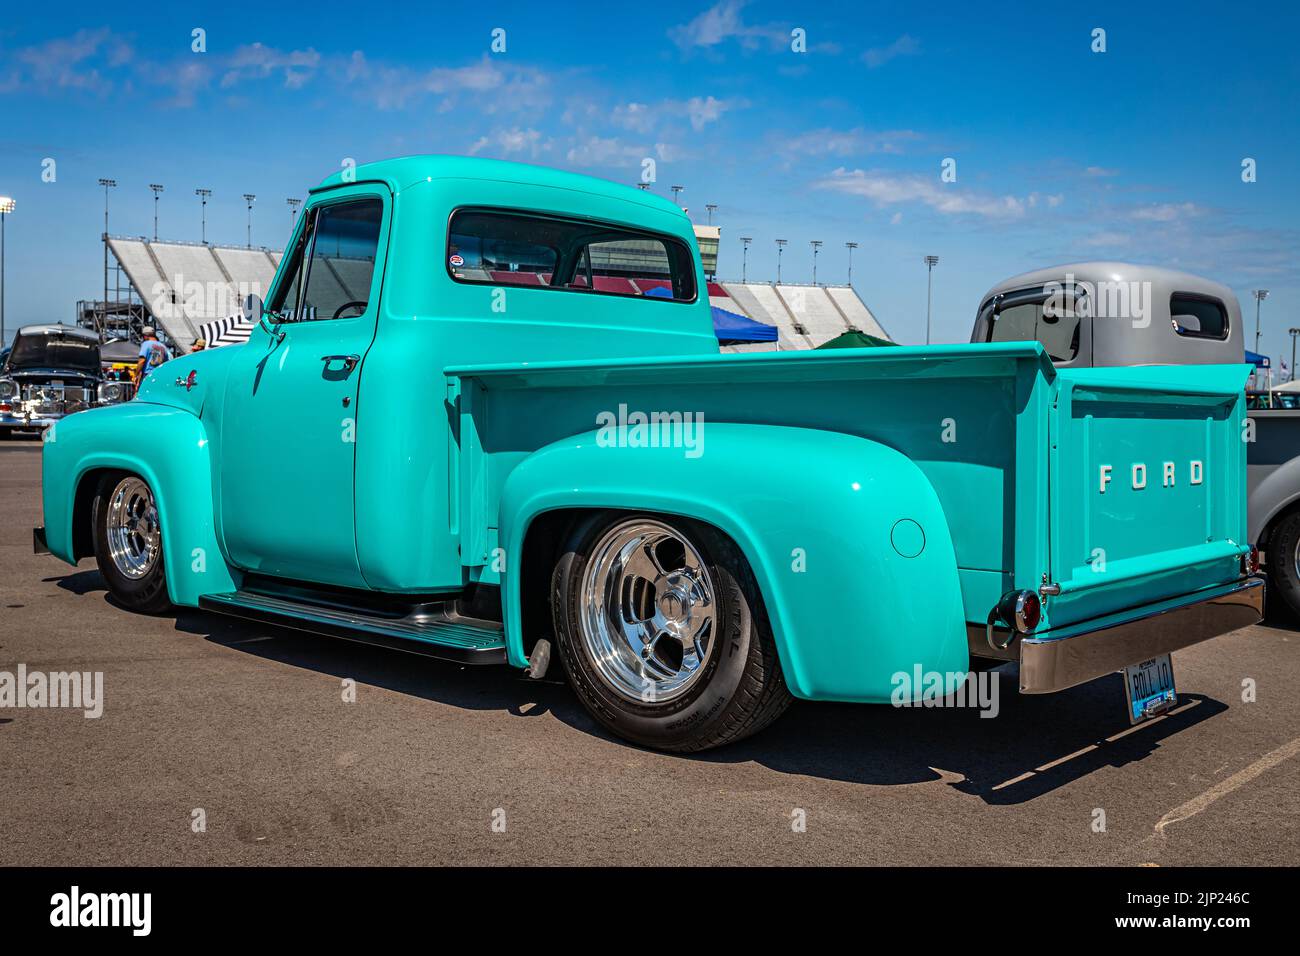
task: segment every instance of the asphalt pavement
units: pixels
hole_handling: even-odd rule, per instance
[[[591,720],[562,682],[534,682],[507,667],[471,668],[183,609],[169,616],[139,617],[113,605],[92,559],[73,568],[31,549],[31,527],[41,523],[39,442],[0,441],[0,673],[78,671],[103,673],[103,716],[88,720],[80,710],[0,707],[0,864],[866,864],[1293,865],[1300,861],[1300,629],[1283,616],[1174,654],[1181,704],[1174,713],[1130,730],[1118,675],[1055,695],[1020,697],[1013,669],[999,670],[999,715],[987,720],[971,709],[917,709],[797,702],[774,727],[733,747],[690,758],[647,752],[613,739]]]

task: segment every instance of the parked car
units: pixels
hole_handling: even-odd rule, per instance
[[[11,350],[0,367],[0,435],[25,430],[40,430],[72,413],[118,402],[130,397],[129,387],[107,380],[101,368],[99,338],[94,332],[74,326],[50,324],[25,326],[17,331]]]
[[[629,741],[670,751],[694,751],[737,740],[771,723],[792,699],[913,703],[951,692],[978,660],[1019,662],[1022,692],[1047,693],[1126,670],[1131,721],[1165,710],[1175,698],[1168,653],[1260,619],[1263,583],[1251,576],[1244,513],[1244,366],[1098,370],[1056,367],[1037,342],[719,355],[693,225],[675,204],[642,191],[564,172],[478,159],[417,157],[365,165],[312,191],[264,305],[249,297],[250,341],[181,357],[148,378],[135,402],[74,417],[44,449],[44,522],[34,541],[68,563],[93,554],[116,602],[148,614],[179,604],[469,663],[506,663],[542,676],[555,646],[575,693],[598,721]]]
[[[982,298],[971,339],[975,342],[1038,340],[1051,352],[1058,367],[1132,366],[1172,363],[1199,365],[1234,364],[1245,362],[1243,325],[1239,302],[1227,286],[1184,272],[1116,262],[1084,262],[1038,270],[1004,280]],[[1248,530],[1244,540],[1256,545],[1272,586],[1269,591],[1300,616],[1300,411],[1293,411],[1298,394],[1288,385],[1271,391],[1247,390],[1246,397],[1251,423],[1243,432],[1248,460],[1247,496]],[[1052,294],[1061,294],[1068,286],[1078,304],[1068,315],[1044,315],[1044,308]]]

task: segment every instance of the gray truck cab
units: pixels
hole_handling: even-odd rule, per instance
[[[971,342],[1039,340],[1058,367],[1088,367],[1181,364],[1234,364],[1244,362],[1244,338],[1239,304],[1229,288],[1211,280],[1169,269],[1118,262],[1101,261],[1068,264],[1025,273],[998,283],[981,298]]]

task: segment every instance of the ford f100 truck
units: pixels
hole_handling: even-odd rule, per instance
[[[1244,365],[1149,369],[1056,369],[1038,341],[719,356],[693,226],[680,208],[645,191],[531,166],[453,157],[416,157],[365,165],[312,191],[265,302],[247,303],[257,327],[247,343],[176,358],[151,375],[135,401],[61,421],[44,446],[44,522],[35,543],[70,563],[93,554],[116,602],[152,614],[178,604],[473,663],[506,663],[541,676],[554,647],[577,697],[604,726],[632,742],[687,752],[735,741],[771,723],[793,699],[900,703],[898,675],[927,674],[900,699],[919,700],[981,662],[1018,662],[1021,691],[1046,694],[1128,668],[1132,720],[1157,712],[1174,697],[1169,652],[1260,620],[1263,585],[1251,573],[1245,521]]]

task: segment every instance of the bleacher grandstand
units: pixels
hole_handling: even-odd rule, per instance
[[[209,337],[218,345],[247,339],[247,329],[238,330],[239,323],[230,321],[237,315],[244,295],[252,293],[265,297],[280,258],[280,251],[182,242],[152,241],[139,237],[108,237],[109,250],[131,285],[125,301],[106,302],[100,311],[105,314],[124,313],[131,304],[131,313],[140,313],[133,325],[152,324],[176,351],[186,352],[196,338]],[[223,322],[233,333],[220,340],[209,331]],[[127,330],[138,335],[138,327]]]
[[[153,324],[173,348],[184,353],[196,338],[206,338],[211,346],[245,341],[251,328],[237,317],[244,294],[251,292],[265,298],[282,254],[277,250],[159,241],[128,237],[109,237],[109,248],[128,281],[135,325]],[[722,345],[725,352],[811,349],[847,331],[860,331],[887,341],[890,337],[852,287],[748,282],[708,281],[707,290],[710,305],[777,329],[777,340],[771,343]],[[593,276],[597,291],[637,295],[655,294],[669,285],[664,279],[609,274]],[[466,269],[465,277],[514,285],[549,285],[550,275],[544,272]],[[355,276],[347,259],[330,259],[330,279],[338,283],[347,299],[364,299],[366,294],[352,288],[368,273],[360,262]],[[617,264],[635,272],[630,249],[623,248]]]
[[[710,284],[710,303],[778,328],[777,347],[783,350],[815,348],[847,331],[860,331],[881,339],[891,339],[854,289],[848,286],[801,285],[723,282]],[[724,351],[751,351],[772,346],[734,346],[724,346]]]

